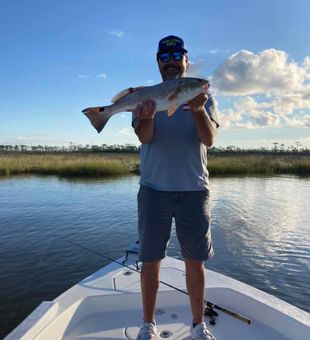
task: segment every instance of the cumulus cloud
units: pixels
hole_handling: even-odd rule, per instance
[[[294,113],[294,110],[310,109],[310,91],[303,91],[305,92],[299,94],[295,94],[279,96],[275,97],[274,101],[273,102],[273,107],[276,113],[286,116]]]
[[[310,115],[302,111],[297,115],[287,115],[287,110],[283,113],[281,110],[282,106],[287,109],[283,103],[278,107],[275,101],[263,102],[256,101],[252,96],[246,96],[237,100],[233,103],[231,108],[222,110],[220,112],[221,127],[226,128],[249,129],[267,127],[277,127],[277,128],[285,126],[296,127],[310,127]]]
[[[282,94],[285,92],[294,92],[302,90],[310,76],[306,68],[288,60],[288,54],[284,51],[273,49],[268,49],[256,54],[246,50],[242,50],[232,55],[223,63],[217,68],[212,77],[212,81],[214,86],[223,93],[227,93],[233,95],[246,95],[262,93],[273,95]],[[306,57],[304,64],[307,65],[309,61]]]
[[[300,118],[292,117],[294,118],[284,117],[284,120],[286,121],[286,125],[293,127],[301,127],[310,128],[310,115],[308,114],[306,114]]]
[[[225,128],[244,128],[249,129],[254,128],[275,126],[278,127],[280,126],[280,119],[279,115],[275,114],[272,110],[271,104],[267,103],[262,103],[256,102],[252,97],[248,96],[241,99],[234,104],[233,108],[221,111],[220,115],[223,121],[221,125]]]
[[[234,103],[231,109],[222,111],[223,116],[234,120],[223,124],[227,127],[249,128],[273,126],[274,127],[280,127],[285,125],[297,127],[305,127],[309,126],[309,119],[307,114],[296,116],[296,111],[305,110],[310,110],[310,56],[305,57],[301,64],[289,60],[288,54],[284,51],[273,49],[268,49],[256,54],[246,50],[242,50],[234,54],[218,67],[212,76],[212,86],[219,93],[225,96],[239,96],[240,98],[233,100]],[[263,95],[264,99],[257,99],[257,95]],[[256,99],[252,98],[256,95]]]
[[[304,64],[303,62],[305,68],[308,70],[310,69],[310,57],[308,56],[306,56],[304,60]]]
[[[187,71],[186,74],[187,77],[200,77],[202,73],[202,71],[205,66],[205,61],[201,59],[198,60],[194,62],[193,61],[189,61],[189,66]]]

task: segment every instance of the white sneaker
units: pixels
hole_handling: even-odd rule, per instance
[[[192,339],[199,340],[216,340],[216,339],[212,333],[207,329],[205,322],[201,322],[194,327],[192,326],[190,330],[190,335]]]
[[[140,326],[140,330],[137,336],[136,340],[151,340],[156,339],[157,330],[155,325],[152,323],[143,322]]]

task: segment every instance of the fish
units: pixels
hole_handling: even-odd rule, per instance
[[[189,101],[202,93],[207,94],[209,89],[209,83],[207,79],[184,77],[171,80],[167,80],[152,86],[142,86],[134,88],[130,88],[123,90],[112,98],[112,105],[97,107],[90,107],[83,110],[82,111],[88,118],[95,129],[100,133],[113,115],[122,112],[131,112],[135,110],[137,106],[147,100],[154,100],[156,104],[156,111],[167,111],[167,116],[172,116],[179,106]]]

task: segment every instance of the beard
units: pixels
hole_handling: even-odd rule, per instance
[[[181,67],[174,65],[169,65],[169,64],[164,66],[161,73],[164,80],[169,80],[176,79],[182,76],[183,72],[182,73]]]

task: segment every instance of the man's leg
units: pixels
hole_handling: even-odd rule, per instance
[[[141,274],[141,286],[144,317],[144,322],[154,322],[156,297],[159,285],[159,272],[161,259],[165,257],[166,248],[170,237],[172,218],[173,213],[172,198],[170,193],[155,190],[147,187],[141,186],[138,195],[138,222],[139,244],[139,259],[143,264]]]
[[[191,308],[192,309],[193,323],[200,323],[204,321],[204,297],[205,281],[204,266],[204,262],[202,261],[189,259],[185,259],[186,275],[186,281],[188,293],[189,293]]]
[[[159,279],[160,261],[156,261],[152,262],[144,262],[142,266],[141,275],[141,285],[143,305],[143,320],[148,323],[155,322],[155,312],[156,298],[159,285]]]

